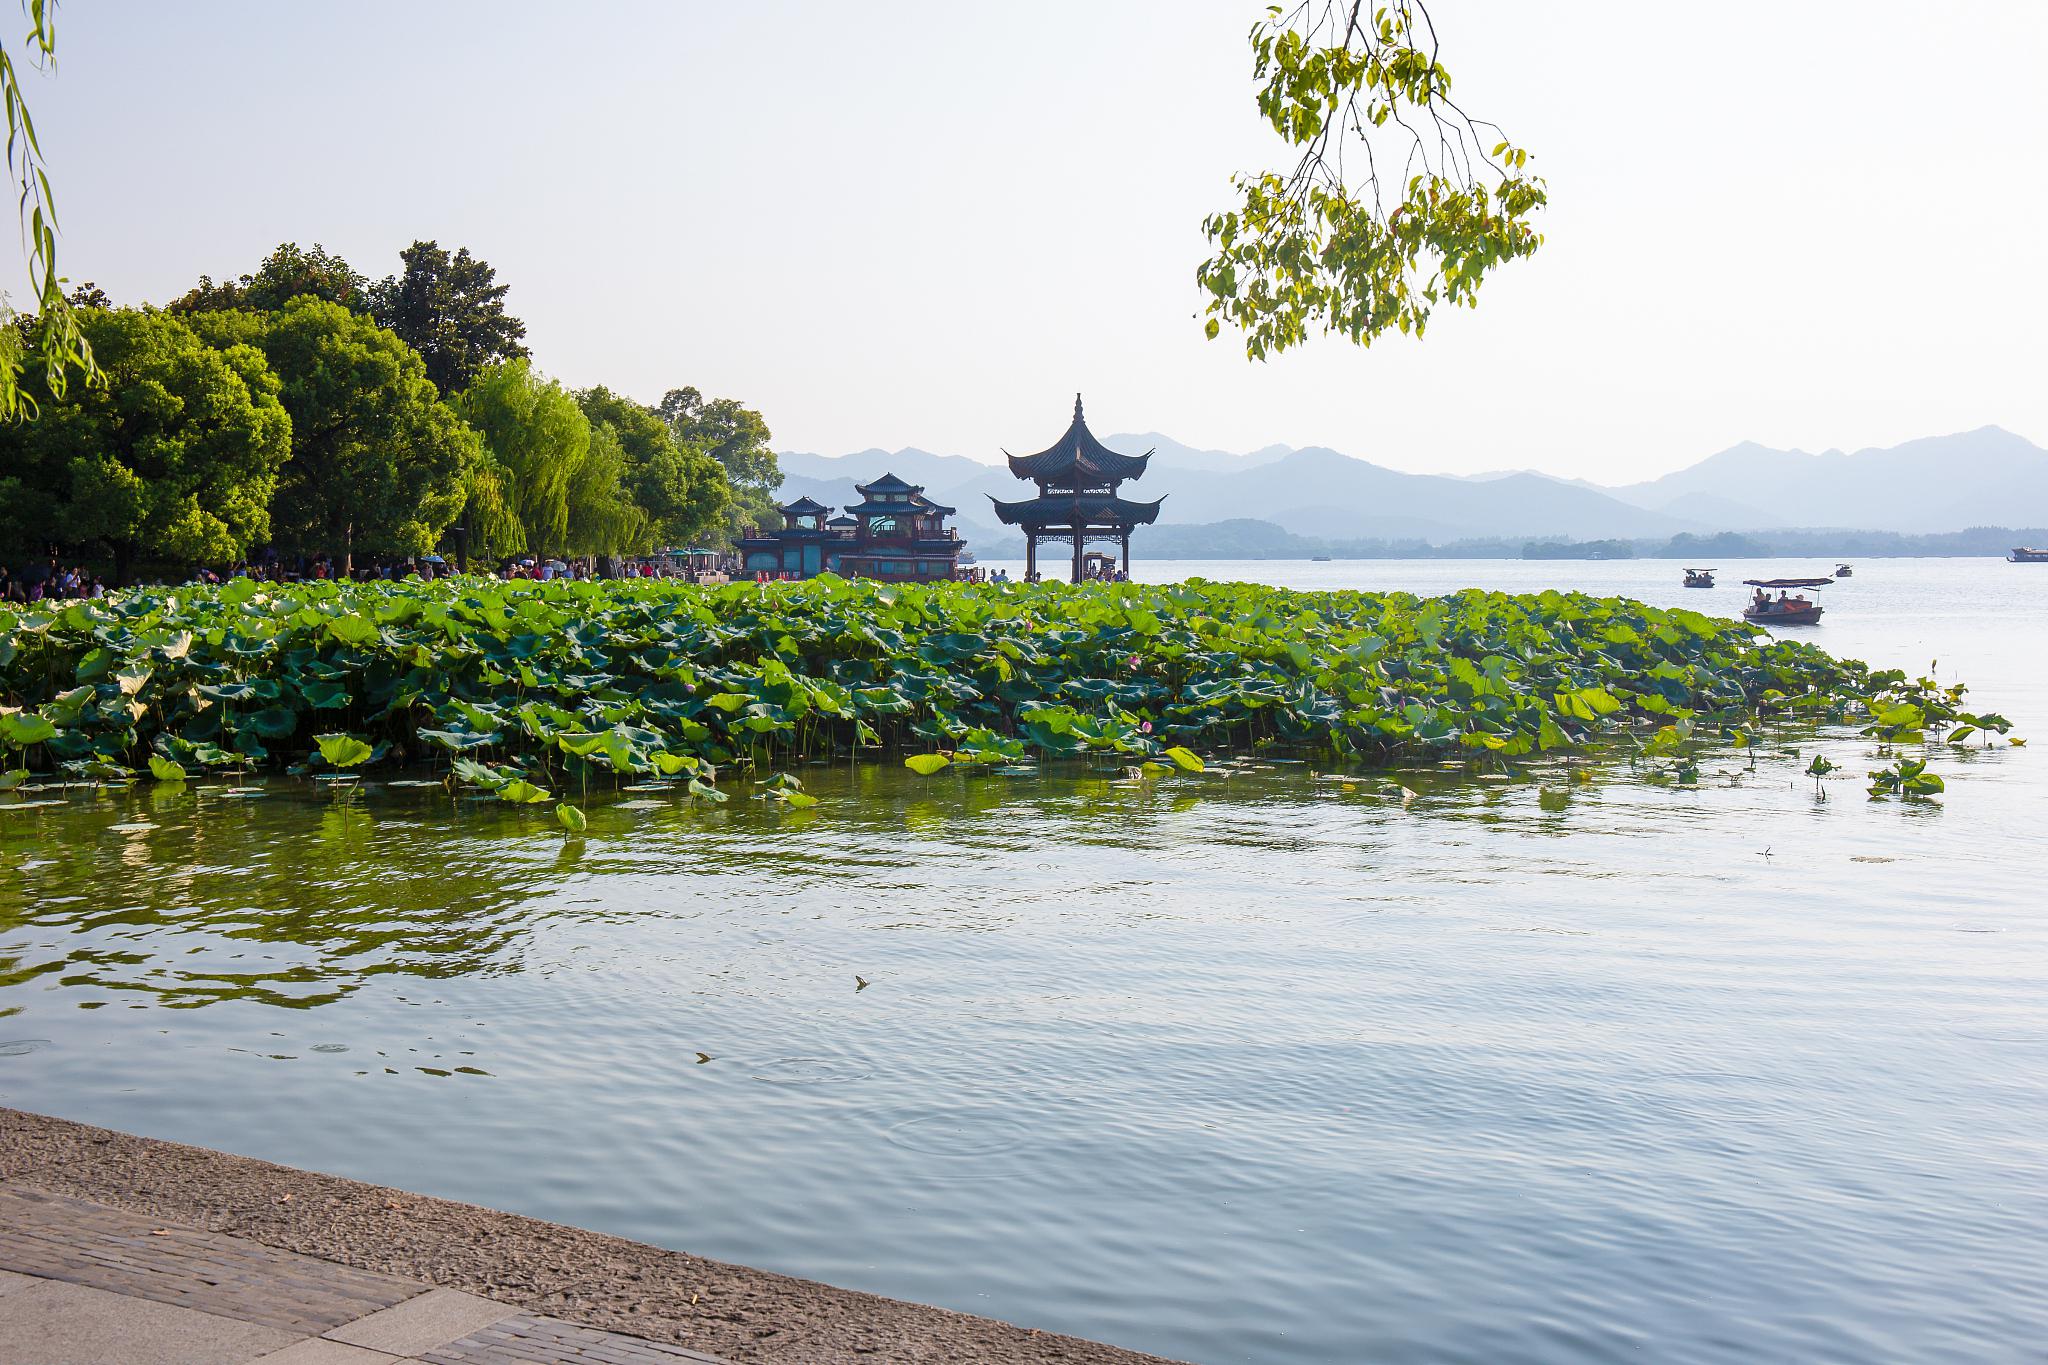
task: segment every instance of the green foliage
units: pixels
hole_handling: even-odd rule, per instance
[[[447,764],[460,779],[525,804],[589,779],[683,778],[693,800],[719,803],[718,772],[893,748],[921,767],[1012,762],[1036,754],[1196,769],[1196,751],[1293,750],[1349,763],[1479,753],[1497,762],[1624,738],[1684,781],[1696,775],[1696,735],[1755,730],[1766,719],[1859,725],[1911,705],[1929,725],[1954,719],[1957,693],[1696,613],[1575,594],[1290,592],[1248,584],[1068,585],[883,584],[826,577],[800,583],[699,588],[671,582],[323,582],[131,591],[97,602],[0,611],[0,698],[0,739],[34,765],[74,760],[133,765],[152,752],[183,763],[282,762],[340,731],[403,762]]]
[[[694,386],[668,390],[657,410],[681,446],[707,455],[723,468],[730,493],[726,514],[728,534],[732,536],[744,535],[757,526],[776,523],[774,492],[782,478],[771,443],[771,434],[762,415],[732,399],[706,399]]]
[[[44,164],[36,128],[22,88],[22,73],[12,53],[0,44],[0,104],[4,104],[7,124],[7,164],[18,185],[18,210],[28,255],[28,272],[38,303],[35,317],[22,321],[0,295],[0,421],[35,414],[38,403],[22,384],[31,354],[38,366],[41,392],[61,397],[68,392],[72,369],[78,370],[87,383],[97,382],[98,372],[92,348],[65,293],[56,257],[57,221],[54,194]],[[56,0],[23,0],[30,25],[23,51],[35,68],[48,71],[54,64]]]
[[[650,547],[688,547],[721,528],[732,499],[724,468],[701,448],[684,443],[656,409],[634,402],[600,386],[576,393],[576,399],[596,433],[610,427],[618,440],[624,464],[621,480],[627,496],[645,517],[645,537]]]
[[[160,782],[180,782],[186,780],[188,773],[181,763],[153,754],[149,756],[148,766],[155,779]]]
[[[358,766],[371,759],[374,753],[373,746],[356,737],[343,733],[316,736],[316,744],[321,757],[328,765],[338,769],[346,769]]]
[[[189,314],[192,327],[219,347],[244,342],[259,348],[282,383],[281,399],[292,421],[292,454],[279,483],[271,514],[274,542],[289,550],[409,554],[429,552],[462,507],[465,475],[483,457],[475,434],[439,400],[419,355],[392,333],[334,303],[302,296],[275,313],[225,312]]]
[[[487,365],[527,357],[524,324],[506,312],[503,299],[510,286],[497,283],[494,268],[462,247],[452,254],[431,241],[417,241],[401,252],[402,271],[373,288],[370,308],[378,323],[392,331],[424,359],[427,376],[444,396],[463,391]]]
[[[631,504],[621,509],[616,487],[620,465],[615,437],[593,462],[591,425],[576,402],[559,384],[535,374],[526,360],[518,359],[490,366],[455,402],[463,418],[478,432],[494,463],[505,471],[505,485],[526,548],[536,552],[571,552],[598,531],[634,531]]]
[[[356,312],[366,311],[369,299],[367,281],[341,258],[317,244],[309,251],[290,241],[274,249],[253,273],[217,283],[205,275],[194,288],[167,306],[169,311],[183,313],[235,310],[264,312],[281,310],[294,297],[309,296],[337,304]]]
[[[1202,227],[1215,253],[1197,269],[1212,339],[1226,322],[1244,332],[1248,356],[1261,359],[1299,344],[1317,329],[1366,345],[1391,330],[1421,335],[1437,303],[1474,305],[1482,280],[1500,264],[1533,254],[1543,241],[1531,221],[1547,200],[1543,181],[1526,173],[1528,153],[1466,115],[1452,99],[1450,74],[1437,60],[1435,36],[1421,0],[1390,0],[1375,11],[1336,0],[1313,0],[1286,10],[1274,5],[1250,32],[1260,114],[1300,156],[1293,170],[1236,176],[1237,206],[1206,218]]]
[[[1867,774],[1872,780],[1868,790],[1873,800],[1894,796],[1908,799],[1927,798],[1945,791],[1945,780],[1929,770],[1926,761],[1901,757],[1889,768],[1872,770]]]
[[[558,822],[568,833],[582,833],[587,827],[587,818],[582,810],[566,803],[558,803],[555,808],[555,815]]]
[[[0,467],[10,471],[4,507],[0,507],[0,546],[24,548],[54,541],[109,546],[120,572],[139,551],[189,560],[235,559],[270,536],[269,506],[282,467],[290,454],[292,423],[279,399],[280,385],[260,352],[243,344],[215,350],[174,317],[154,312],[85,310],[78,315],[101,366],[102,382],[54,395],[35,379],[40,420],[0,427]]]
[[[908,756],[904,761],[905,766],[919,775],[928,777],[949,766],[951,759],[943,754],[926,753]]]

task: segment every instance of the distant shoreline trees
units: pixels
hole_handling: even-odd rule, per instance
[[[770,511],[779,477],[764,418],[736,401],[673,388],[656,407],[597,386],[573,393],[531,368],[523,323],[509,313],[493,267],[467,250],[418,240],[401,252],[402,270],[376,284],[320,245],[282,244],[247,274],[217,282],[208,277],[164,307],[118,308],[97,287],[81,286],[67,303],[101,360],[102,383],[57,386],[32,369],[21,380],[39,420],[0,425],[0,560],[58,552],[111,560],[117,582],[137,563],[226,564],[266,546],[290,555],[328,555],[345,567],[356,555],[415,556],[455,544],[494,559],[519,554],[617,555],[737,538]]]

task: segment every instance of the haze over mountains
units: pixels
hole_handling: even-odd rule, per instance
[[[1271,446],[1247,455],[1192,448],[1157,432],[1108,435],[1103,444],[1129,454],[1156,451],[1147,476],[1124,492],[1147,500],[1166,495],[1160,525],[1262,522],[1297,536],[1334,541],[1426,541],[1433,545],[1476,539],[1585,540],[1666,538],[1676,535],[1820,528],[1929,534],[1989,525],[2048,526],[2048,451],[1996,426],[1879,449],[1812,454],[1743,443],[1655,480],[1611,488],[1524,470],[1467,477],[1404,473],[1320,447]],[[1020,499],[1030,490],[1002,466],[909,448],[893,452],[875,449],[834,457],[790,451],[781,455],[784,497],[810,496],[837,507],[859,500],[853,486],[891,471],[959,510],[955,522],[971,542],[998,556],[1017,536],[997,523],[987,498]]]

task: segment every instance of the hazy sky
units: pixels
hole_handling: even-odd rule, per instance
[[[576,386],[600,382],[649,400],[685,382],[760,407],[782,448],[835,452],[906,445],[991,459],[1056,437],[1080,388],[1097,431],[1159,429],[1198,447],[1326,444],[1400,469],[1454,472],[1528,466],[1613,482],[1652,476],[1744,439],[1809,448],[1870,446],[1997,422],[2048,445],[2047,177],[2048,5],[2041,0],[1712,2],[1433,0],[1462,100],[1531,149],[1553,192],[1543,251],[1488,284],[1478,310],[1439,314],[1427,338],[1356,348],[1331,339],[1262,365],[1199,330],[1200,218],[1227,203],[1229,173],[1279,164],[1253,104],[1245,32],[1263,5],[1212,0],[1007,4],[438,1],[165,4],[160,0],[68,0],[60,14],[59,72],[30,86],[62,209],[66,274],[96,280],[120,302],[168,300],[202,274],[239,275],[281,240],[319,241],[379,277],[414,236],[470,247],[497,266],[541,368]]]

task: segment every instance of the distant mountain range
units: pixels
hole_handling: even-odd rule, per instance
[[[1988,525],[2048,525],[2048,452],[1996,426],[1879,449],[1812,454],[1743,443],[1655,480],[1611,488],[1524,470],[1460,477],[1403,473],[1321,447],[1271,446],[1245,455],[1190,447],[1156,432],[1104,437],[1109,448],[1132,454],[1155,451],[1147,476],[1126,492],[1149,499],[1167,495],[1159,524],[1187,528],[1159,537],[1200,556],[1243,542],[1246,525],[1264,523],[1295,540],[1339,543],[1558,540],[1644,540],[1718,533],[1829,529],[1926,535]],[[987,498],[1021,499],[1028,488],[1000,465],[910,448],[833,456],[781,453],[785,499],[808,495],[837,508],[859,500],[853,486],[891,471],[959,510],[954,522],[985,559],[1021,552],[1021,538],[996,523]],[[1216,549],[1203,551],[1204,527],[1213,527]]]

